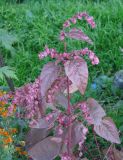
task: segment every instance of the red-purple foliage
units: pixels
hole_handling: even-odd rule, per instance
[[[48,56],[57,61],[47,63],[43,68],[41,74],[37,80],[33,83],[28,84],[16,90],[14,98],[13,103],[20,107],[24,108],[24,114],[21,114],[30,121],[31,129],[27,136],[27,146],[29,155],[35,160],[53,160],[58,154],[61,158],[61,160],[78,160],[83,154],[83,146],[85,142],[88,132],[88,126],[92,126],[95,133],[112,143],[120,143],[118,132],[113,121],[109,118],[105,117],[106,113],[98,102],[94,98],[89,98],[86,100],[73,105],[71,103],[71,94],[79,90],[82,95],[85,93],[88,81],[88,68],[87,63],[84,59],[84,56],[87,55],[91,61],[92,65],[97,65],[99,62],[99,60],[95,53],[87,48],[71,51],[69,54],[67,51],[67,44],[65,38],[68,37],[74,39],[85,41],[91,44],[93,43],[92,40],[79,29],[73,28],[68,31],[65,29],[71,27],[71,24],[75,24],[84,17],[85,19],[92,28],[95,28],[95,23],[92,16],[91,18],[87,13],[83,12],[75,15],[69,19],[63,24],[63,28],[60,34],[60,39],[64,45],[64,53],[59,53],[54,49],[50,49],[46,46],[44,51],[39,54],[39,58],[42,59]],[[45,114],[47,108],[51,108],[51,112],[49,114]],[[76,154],[73,150],[76,145],[78,145]],[[53,132],[53,136],[48,136],[51,130]],[[80,109],[79,113],[75,113],[76,109]]]

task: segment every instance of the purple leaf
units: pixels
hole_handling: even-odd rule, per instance
[[[84,144],[85,138],[84,140],[85,137],[83,133],[83,130],[86,130],[84,129],[88,130],[82,123],[78,122],[77,122],[73,124],[72,129],[72,145],[73,147],[77,144],[82,140]]]
[[[61,94],[56,95],[55,99],[56,103],[62,106],[66,109],[67,109],[68,105],[68,101],[64,94],[60,93]]]
[[[47,121],[45,117],[38,120],[38,122],[34,125],[33,125],[31,129],[28,133],[26,137],[26,140],[27,148],[30,148],[31,147],[43,139],[47,137],[50,132],[50,130],[54,125],[54,123],[58,116],[60,112],[59,111],[55,111],[57,112],[51,113],[50,112],[50,116],[52,114],[52,119],[51,117],[49,121]]]
[[[96,125],[97,125],[101,124],[102,120],[102,119],[106,114],[102,107],[101,106],[95,99],[91,98],[90,97],[87,101],[87,106],[89,110],[90,116],[92,120],[92,123]]]
[[[31,129],[28,133],[25,138],[26,144],[26,146],[27,150],[33,146],[37,143],[42,140],[48,136],[49,132],[47,129],[41,129],[31,128]]]
[[[65,33],[66,36],[71,38],[85,41],[89,43],[89,44],[93,44],[92,40],[79,29],[74,28],[72,29],[67,33]]]
[[[120,144],[119,134],[117,129],[114,123],[111,118],[107,117],[106,117],[101,121],[103,122],[99,125],[94,125],[94,131],[100,136],[108,141],[111,141],[109,142]]]
[[[47,137],[47,138],[40,142],[39,142],[31,148],[28,152],[28,153],[33,159],[34,160],[52,160],[59,154],[61,146],[61,139],[56,137],[55,138],[53,137]]]
[[[71,84],[69,87],[69,93],[71,93],[71,94],[79,90],[78,89],[74,84]],[[67,94],[67,89],[63,92],[66,94]]]
[[[110,147],[110,151],[112,152],[109,152],[109,149],[105,149],[104,152],[105,155],[107,152],[106,158],[109,160],[113,160],[111,159],[116,160],[123,160],[123,150],[121,150],[123,149],[119,150],[114,147]]]
[[[44,65],[44,66],[41,73],[40,78],[41,86],[40,90],[41,88],[41,95],[43,98],[46,94],[47,90],[51,87],[52,83],[56,80],[60,73],[60,67],[54,64],[56,63],[53,62],[49,62],[48,64]]]
[[[47,121],[45,116],[44,118],[38,120],[38,123],[34,126],[33,127],[33,128],[37,128],[41,129],[39,128],[43,129],[47,129],[52,128],[53,125],[54,127],[54,122],[55,122],[57,118],[60,113],[61,112],[57,111],[53,113],[50,113],[51,116],[52,114],[52,119],[51,117],[49,121]],[[47,114],[47,116],[48,116],[48,115]]]
[[[74,60],[68,61],[65,63],[65,70],[66,74],[71,81],[72,81],[73,85],[74,85],[78,88],[82,95],[83,95],[86,89],[88,80],[88,69],[87,64],[84,59],[81,58],[81,59]]]

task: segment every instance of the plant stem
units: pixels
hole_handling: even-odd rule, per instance
[[[71,120],[71,116],[70,118],[71,114],[71,110],[70,99],[69,84],[69,79],[67,76],[67,94],[68,102],[67,113],[69,117],[69,121],[70,125],[68,129],[68,141],[67,145],[68,155],[71,156],[71,150],[70,152],[71,146],[71,135],[72,127],[70,122]],[[66,43],[64,40],[64,50],[66,53],[67,48],[66,50]]]
[[[44,111],[43,107],[44,103],[43,105],[44,102],[43,102],[45,98],[43,99],[40,91],[39,90],[39,94],[38,98],[39,102],[38,106],[41,116],[44,117]],[[39,83],[40,85],[39,86],[41,91],[41,79],[39,77]]]
[[[70,98],[69,87],[69,80],[67,76],[67,88],[68,100],[68,105],[67,112],[69,116],[71,113]]]
[[[113,145],[114,144],[111,144],[108,149],[103,159],[104,160],[105,160],[109,152]]]
[[[70,157],[71,153],[71,149],[70,151],[71,147],[71,136],[72,126],[70,124],[68,132],[68,154]]]
[[[101,157],[101,153],[97,139],[95,133],[95,132],[93,128],[93,133],[96,144],[96,146],[97,146],[100,158],[100,160],[103,159]]]
[[[70,122],[71,120],[71,116],[70,118],[71,112],[70,99],[69,86],[69,80],[67,76],[67,90],[68,98],[67,96],[68,100],[68,105],[67,112],[69,117],[69,121],[70,125],[68,129],[68,147],[67,145],[68,150],[68,154],[70,157],[71,153],[70,151],[71,145],[71,135],[72,127]]]

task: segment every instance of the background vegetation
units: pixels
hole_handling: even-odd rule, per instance
[[[95,30],[91,30],[83,21],[85,27],[83,27],[84,32],[92,38],[94,42],[94,46],[88,46],[91,49],[95,51],[100,60],[100,64],[96,67],[92,67],[89,63],[89,70],[90,74],[89,85],[88,84],[89,91],[86,92],[86,96],[92,96],[99,100],[103,105],[108,112],[109,115],[114,119],[121,131],[123,130],[123,122],[122,118],[123,112],[123,108],[113,108],[113,106],[122,98],[118,95],[114,95],[112,89],[112,82],[110,81],[114,75],[118,70],[123,69],[123,52],[120,51],[120,47],[123,48],[123,0],[26,0],[18,4],[16,0],[1,0],[0,3],[0,53],[5,57],[5,63],[9,66],[14,68],[18,78],[15,82],[16,88],[26,83],[33,81],[40,73],[42,67],[46,62],[50,60],[49,57],[41,61],[38,58],[38,53],[43,50],[44,46],[47,44],[49,47],[54,48],[61,52],[63,51],[63,44],[58,41],[59,37],[59,33],[62,27],[63,22],[77,12],[83,11],[87,11],[90,15],[94,16],[97,26]],[[91,90],[91,83],[101,75],[106,75],[109,79],[104,84],[103,89],[99,92]],[[69,52],[71,49],[79,49],[88,45],[77,41],[69,41],[68,50]],[[80,98],[80,95],[76,94],[76,100]],[[4,81],[0,81],[0,85],[4,85]],[[78,26],[83,26],[81,22]]]

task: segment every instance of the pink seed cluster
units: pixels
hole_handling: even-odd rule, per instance
[[[53,117],[53,114],[51,113],[49,114],[48,114],[45,118],[48,123]]]
[[[92,118],[90,116],[89,110],[86,104],[86,102],[84,102],[80,104],[80,108],[82,111],[84,119],[89,123],[87,124],[91,124],[89,125],[94,124],[92,122]]]
[[[12,102],[12,104],[16,104],[18,106],[23,108],[24,110],[24,112],[21,112],[23,113],[17,116],[21,116],[32,121],[31,123],[33,123],[36,121],[33,119],[37,119],[41,117],[39,109],[39,88],[40,90],[39,83],[40,85],[39,80],[40,79],[36,79],[34,83],[31,83],[27,84],[24,86],[16,90],[14,98]]]
[[[68,155],[69,154],[65,152],[65,154],[64,152],[61,156],[61,160],[72,160],[72,157]]]
[[[67,52],[61,53],[56,52],[56,50],[54,49],[45,48],[45,51],[40,53],[39,54],[39,59],[42,59],[48,56],[52,57],[50,58],[54,58],[57,59],[60,63],[61,61],[63,62],[67,61],[65,60],[76,59],[82,56],[87,55],[91,61],[91,62],[93,65],[97,65],[99,63],[99,59],[98,58],[93,51],[92,51],[87,48],[82,49],[80,50],[76,50],[70,53],[65,53]]]
[[[61,126],[68,128],[67,127],[69,126],[73,123],[76,118],[74,115],[69,116],[64,114],[60,114],[57,119],[60,127]]]
[[[81,139],[79,143],[79,147],[78,150],[81,151],[83,146],[84,141],[85,143],[87,132],[88,134],[88,129],[87,128],[83,126],[81,137]]]
[[[55,101],[55,99],[56,95],[62,91],[64,91],[67,87],[67,77],[61,77],[57,78],[53,84],[52,83],[51,87],[47,92],[47,102],[50,103],[54,103]],[[71,81],[68,83],[71,84]]]
[[[95,28],[96,25],[95,24],[93,17],[88,15],[86,12],[81,12],[75,15],[71,18],[64,22],[66,23],[63,24],[63,28],[66,28],[71,26],[71,24],[76,24],[77,20],[82,20],[82,18],[86,18],[85,19],[89,25],[93,28]]]
[[[91,62],[93,65],[97,65],[99,63],[99,59],[98,58],[93,51],[92,51],[87,48],[85,48],[81,50],[76,50],[72,52],[72,53],[74,57],[74,59],[80,58],[78,57],[81,56],[87,55],[91,61]]]

